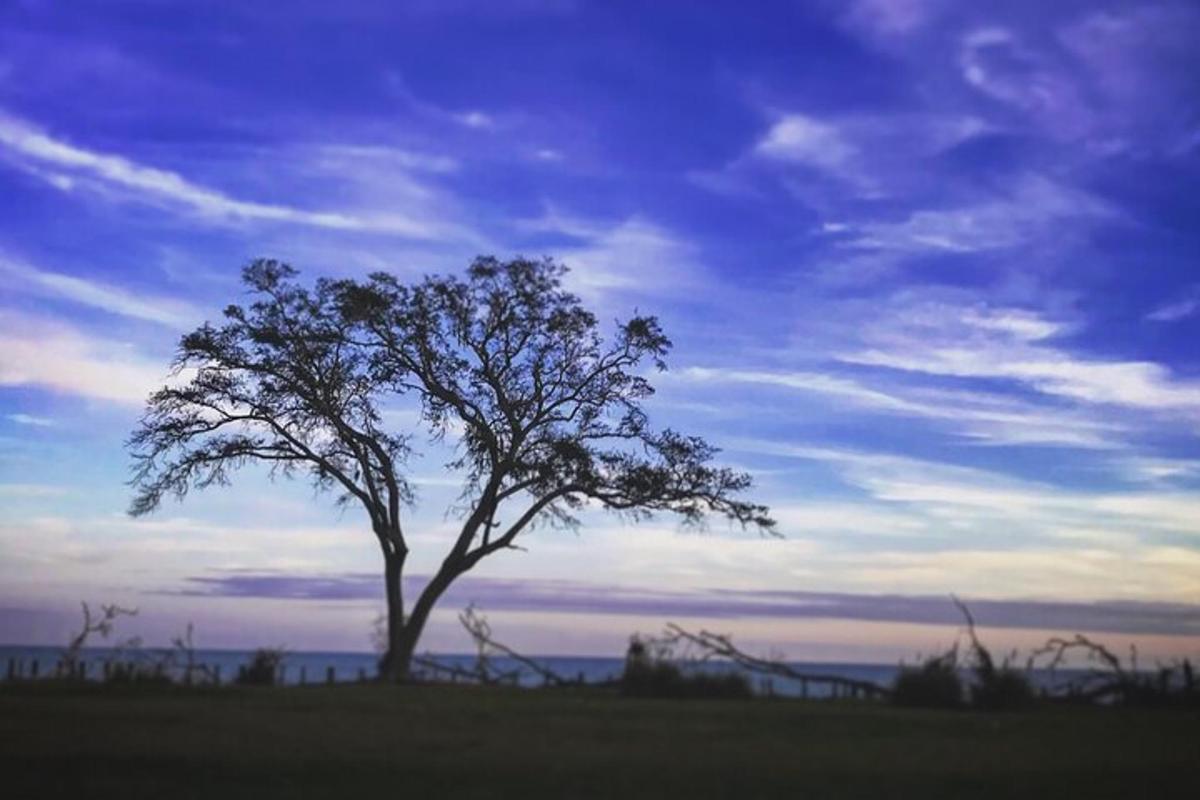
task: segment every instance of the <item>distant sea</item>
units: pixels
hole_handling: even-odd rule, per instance
[[[350,652],[287,651],[283,660],[282,679],[284,684],[323,683],[331,678],[336,682],[349,682],[375,676],[378,657],[375,653]],[[530,656],[536,661],[563,677],[592,683],[615,679],[621,675],[624,659],[608,657]],[[0,645],[0,680],[7,678],[11,666],[19,677],[31,678],[32,664],[37,661],[39,678],[52,677],[63,648]],[[899,665],[851,663],[820,663],[790,662],[790,666],[803,673],[833,675],[847,679],[871,682],[884,687],[890,686],[899,670]],[[230,683],[236,678],[239,668],[249,663],[253,651],[196,649],[194,653],[195,663],[218,669],[221,683]],[[755,691],[786,696],[800,696],[800,681],[750,674]],[[493,656],[489,661],[497,672],[520,671],[519,685],[531,687],[543,685],[542,678],[519,665],[514,659]],[[113,650],[98,648],[82,650],[81,661],[87,664],[87,678],[96,679],[102,675],[103,663],[114,656]],[[1077,670],[1060,670],[1054,674],[1036,669],[1031,676],[1035,685],[1050,688],[1081,676],[1085,672]],[[470,671],[474,666],[477,656],[464,654],[421,654],[442,666]],[[171,651],[144,647],[133,659],[151,665]],[[817,698],[830,696],[831,690],[827,684],[810,684],[807,696]],[[720,662],[708,662],[699,667],[712,672],[737,670],[734,666]],[[169,674],[179,678],[180,670],[177,658],[176,666]]]

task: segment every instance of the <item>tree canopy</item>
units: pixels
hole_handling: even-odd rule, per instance
[[[322,279],[306,289],[290,266],[273,260],[256,260],[243,273],[254,302],[227,308],[222,326],[206,324],[182,338],[174,364],[182,380],[155,393],[130,442],[135,459],[133,515],[149,513],[167,496],[182,498],[193,489],[228,483],[237,467],[260,461],[282,475],[306,474],[319,489],[333,490],[339,502],[363,506],[383,552],[389,613],[389,653],[383,666],[401,676],[432,607],[449,583],[489,555],[507,547],[537,519],[574,524],[585,505],[640,518],[667,511],[695,524],[711,512],[763,531],[774,531],[766,507],[739,498],[752,485],[749,475],[711,464],[716,450],[701,438],[651,427],[641,403],[654,392],[645,370],[663,369],[671,344],[653,316],[632,316],[605,339],[595,316],[562,286],[565,268],[550,260],[478,258],[463,276],[430,276],[409,285],[381,272],[364,281]],[[456,445],[450,467],[463,476],[460,527],[440,568],[406,616],[400,585],[407,544],[403,514],[415,497],[407,478],[415,431],[388,431],[383,412],[406,403],[418,409],[426,434]]]

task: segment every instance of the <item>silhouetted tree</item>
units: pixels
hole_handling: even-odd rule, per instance
[[[365,507],[384,558],[388,640],[380,671],[393,678],[404,677],[432,608],[451,583],[487,556],[512,546],[520,533],[538,520],[576,525],[573,513],[588,504],[637,518],[670,511],[695,524],[710,511],[767,532],[774,529],[766,507],[736,499],[752,483],[748,475],[709,465],[716,450],[700,438],[650,429],[640,403],[654,391],[641,371],[646,361],[662,369],[670,344],[654,317],[636,316],[618,325],[611,341],[603,341],[596,317],[560,285],[565,269],[551,261],[476,259],[464,277],[429,277],[409,286],[384,273],[363,282],[320,280],[311,291],[296,282],[293,268],[273,260],[257,260],[244,271],[244,281],[256,298],[248,307],[230,306],[220,327],[207,324],[182,339],[174,366],[194,372],[185,384],[156,391],[130,444],[135,456],[133,515],[149,513],[169,494],[181,498],[191,489],[227,483],[234,468],[263,461],[279,474],[307,473],[318,488],[336,490],[339,502]],[[464,475],[460,527],[436,573],[406,613],[401,580],[408,549],[401,512],[414,498],[404,472],[411,436],[384,430],[380,407],[400,397],[419,405],[423,425],[432,436],[459,440],[451,467]]]

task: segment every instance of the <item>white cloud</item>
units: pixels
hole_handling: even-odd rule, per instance
[[[857,563],[843,563],[850,584],[863,587],[888,586],[890,591],[925,590],[933,584],[943,590],[999,597],[1051,597],[1063,599],[1094,600],[1098,586],[1102,586],[1105,598],[1139,601],[1155,598],[1167,601],[1192,602],[1200,595],[1200,551],[1178,547],[1061,547],[1046,546],[1015,550],[974,548],[927,553],[897,551],[877,552]]]
[[[33,484],[0,483],[0,497],[36,498],[61,496],[68,491],[63,487]]]
[[[149,393],[167,382],[167,362],[147,358],[129,344],[89,334],[66,325],[0,310],[0,386],[32,386],[98,400],[137,405],[144,403]]]
[[[908,253],[937,252],[966,253],[1017,247],[1044,240],[1051,235],[1061,236],[1063,221],[1069,219],[1112,219],[1116,213],[1096,198],[1038,175],[1028,174],[1019,178],[1004,194],[976,202],[942,209],[917,209],[899,221],[875,221],[862,223],[855,227],[856,237],[848,242],[851,247]]]
[[[598,222],[564,215],[549,207],[541,218],[523,221],[518,225],[528,231],[563,234],[582,241],[579,245],[551,248],[551,255],[571,269],[566,281],[570,290],[592,301],[606,292],[623,292],[649,294],[677,291],[683,287],[699,285],[704,272],[694,247],[660,226],[636,216],[614,223]]]
[[[1101,449],[1119,447],[1118,435],[1124,431],[1123,425],[1078,413],[1071,409],[1050,407],[996,394],[899,384],[879,375],[848,376],[814,371],[752,371],[691,367],[669,372],[665,378],[704,383],[745,383],[775,386],[827,397],[839,412],[847,404],[858,409],[886,414],[928,419],[973,443],[991,445],[1059,445]]]
[[[985,27],[970,32],[963,38],[960,53],[960,68],[965,81],[980,92],[1000,102],[1019,108],[1051,132],[1064,137],[1075,137],[1087,134],[1095,126],[1095,114],[1083,97],[1077,84],[1065,69],[1051,62],[1048,57],[1026,46],[1018,35],[1008,29],[999,27]]]
[[[909,35],[925,27],[937,12],[939,3],[934,0],[852,0],[842,18],[844,23],[873,37],[884,38]]]
[[[861,197],[876,198],[903,193],[913,180],[920,180],[923,161],[989,129],[988,125],[973,116],[937,113],[846,114],[822,118],[803,113],[794,112],[779,116],[749,153],[759,160],[779,164],[797,164],[808,167],[849,185]],[[692,181],[721,192],[738,186],[730,174],[749,162],[745,156],[726,167],[724,174],[691,174]],[[792,185],[795,193],[811,201],[820,190],[798,181]]]
[[[1195,315],[1200,309],[1200,287],[1193,287],[1181,298],[1164,304],[1156,308],[1146,315],[1146,320],[1161,323],[1178,321]]]
[[[1200,382],[1178,378],[1164,365],[1145,361],[1121,361],[1076,356],[1047,338],[1060,324],[1030,312],[917,301],[892,315],[885,314],[866,325],[860,335],[864,346],[838,356],[844,362],[935,375],[1014,381],[1044,394],[1088,404],[1104,404],[1149,410],[1183,413],[1191,417],[1200,417]]]
[[[857,149],[847,141],[836,126],[803,114],[793,113],[784,116],[772,125],[764,137],[755,147],[755,152],[765,157],[812,166],[835,174],[844,171],[857,154]]]
[[[55,421],[49,418],[21,413],[15,413],[6,415],[9,420],[18,424],[35,427],[52,427],[56,425]]]
[[[1008,541],[1015,547],[1080,529],[1121,533],[1137,541],[1148,529],[1200,537],[1200,494],[1184,491],[1137,491],[1085,492],[1017,478],[989,470],[888,454],[739,438],[724,443],[730,449],[826,463],[849,484],[865,492],[888,509],[908,509],[938,520],[929,530],[955,531],[956,538],[979,536]]]
[[[43,270],[7,257],[0,253],[0,279],[8,279],[10,289],[18,285],[30,292],[65,299],[123,316],[150,321],[177,328],[189,327],[203,318],[199,311],[186,302],[170,298],[149,298],[98,282],[60,273]]]
[[[409,170],[441,174],[457,172],[461,166],[458,160],[448,156],[416,152],[392,147],[377,145],[330,144],[317,146],[303,155],[307,161],[321,168],[340,170],[352,165],[361,165],[372,170],[378,175],[383,171],[388,179],[397,179],[396,170]]]
[[[495,120],[489,115],[477,110],[456,114],[452,116],[458,123],[466,127],[478,129],[488,129],[495,126]]]
[[[219,220],[281,222],[334,230],[373,232],[418,239],[435,239],[451,233],[455,229],[435,222],[398,213],[381,213],[358,211],[315,211],[284,205],[241,200],[217,190],[194,183],[174,172],[142,165],[121,156],[91,151],[52,137],[25,122],[0,113],[0,145],[19,158],[74,171],[98,180],[103,184],[130,190],[143,200],[181,205],[204,217]]]

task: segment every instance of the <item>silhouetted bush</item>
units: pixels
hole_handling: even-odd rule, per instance
[[[717,674],[703,672],[685,673],[676,665],[666,662],[627,664],[621,680],[621,692],[627,696],[674,698],[746,698],[753,696],[748,679],[743,675],[733,672]]]
[[[126,685],[134,684],[139,685],[154,685],[161,686],[171,684],[171,679],[164,671],[150,664],[127,661],[113,661],[108,663],[104,679],[107,684]]]
[[[919,666],[902,666],[894,682],[891,699],[894,704],[907,707],[942,708],[955,708],[961,706],[963,701],[963,686],[957,663],[957,650],[954,649],[940,656],[929,658]]]
[[[250,662],[239,670],[236,682],[243,685],[254,685],[269,686],[274,685],[277,681],[279,670],[285,655],[283,649],[261,648],[254,652]]]
[[[985,674],[976,670],[977,683],[971,686],[971,701],[973,706],[980,709],[994,711],[1019,710],[1033,705],[1036,697],[1033,687],[1026,674],[1006,665]]]
[[[714,673],[699,671],[685,673],[679,665],[669,660],[671,654],[668,649],[659,648],[653,654],[644,642],[635,637],[631,642],[620,684],[621,693],[628,696],[670,698],[711,698],[742,699],[752,697],[752,689],[746,676],[737,672]]]
[[[971,705],[976,708],[992,711],[1017,710],[1033,705],[1035,694],[1027,674],[1016,669],[1010,665],[1016,656],[1015,650],[998,665],[990,650],[984,645],[978,636],[973,616],[965,604],[952,595],[952,600],[964,616],[970,641],[969,658],[975,679],[970,688]],[[957,654],[957,647],[952,653]]]

